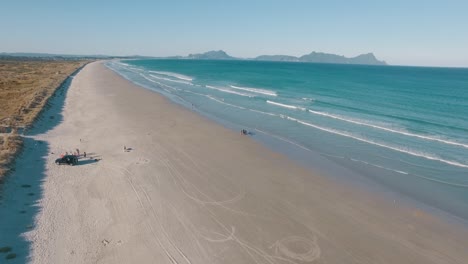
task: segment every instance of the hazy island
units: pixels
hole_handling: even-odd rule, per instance
[[[258,56],[254,58],[244,59],[242,60],[274,61],[300,62],[313,63],[322,63],[345,64],[379,65],[388,65],[385,61],[378,60],[373,53],[362,54],[355,57],[350,57],[350,58],[340,55],[318,52],[310,52],[312,53],[298,57],[287,55],[264,55]],[[230,56],[223,49],[218,51],[209,51],[204,53],[196,54],[190,54],[185,57],[182,56],[172,57],[170,58],[181,59],[188,59],[211,60],[239,60],[243,59]]]

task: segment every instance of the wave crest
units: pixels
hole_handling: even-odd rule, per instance
[[[269,104],[275,105],[278,106],[285,108],[294,109],[298,109],[304,111],[306,110],[306,108],[292,105],[289,105],[285,104],[272,101],[269,100],[265,101]]]

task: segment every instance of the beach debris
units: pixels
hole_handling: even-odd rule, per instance
[[[106,246],[110,243],[108,240],[104,239],[105,240],[102,240],[103,245]]]

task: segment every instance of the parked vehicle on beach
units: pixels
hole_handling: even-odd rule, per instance
[[[63,164],[67,164],[73,166],[77,164],[78,162],[78,158],[74,155],[66,155],[62,157],[55,160],[55,164],[59,165]]]

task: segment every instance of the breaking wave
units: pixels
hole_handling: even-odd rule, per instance
[[[268,100],[266,102],[270,104],[286,108],[292,109],[296,109],[304,111],[307,109],[302,107],[291,105],[289,105],[285,104],[272,101]]]

